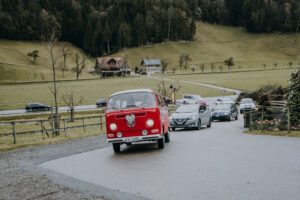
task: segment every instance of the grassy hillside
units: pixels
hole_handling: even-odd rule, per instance
[[[267,68],[271,68],[275,62],[279,65],[277,67],[285,66],[292,61],[294,66],[299,64],[300,54],[300,34],[281,34],[277,33],[269,34],[255,34],[246,32],[243,28],[229,27],[208,24],[201,22],[197,22],[197,32],[195,37],[195,41],[189,42],[172,42],[125,50],[115,55],[121,56],[128,55],[129,63],[132,66],[140,66],[141,58],[159,58],[167,62],[169,71],[174,66],[178,66],[178,58],[180,54],[187,53],[192,58],[191,65],[195,64],[197,65],[203,63],[207,65],[206,71],[210,71],[209,64],[213,62],[216,63],[216,67],[223,65],[223,60],[233,57],[236,63],[235,68],[242,65],[242,69],[249,68],[262,68],[262,64],[266,64]]]
[[[37,42],[12,41],[4,40],[0,40],[0,82],[30,81],[49,80],[51,79],[51,72],[47,56],[49,55],[44,44]],[[72,55],[68,57],[66,63],[69,71],[65,72],[65,79],[75,79],[75,75],[70,69],[75,66],[74,56],[76,53],[84,55],[82,50],[68,43],[59,43],[57,48],[55,49],[57,54],[61,52],[60,46],[64,45],[71,49]],[[93,65],[94,67],[95,59],[91,58],[88,58],[87,63],[88,68],[86,70],[82,75],[82,77],[92,77],[88,73],[89,70],[90,72]],[[32,52],[34,50],[39,50],[39,57],[34,65],[32,57],[27,56],[28,52]],[[62,79],[62,74],[60,70],[58,70],[58,79]],[[63,62],[61,59],[59,65]]]
[[[197,31],[194,41],[187,42],[183,41],[179,42],[169,42],[142,47],[124,50],[111,56],[123,56],[128,55],[128,62],[131,67],[140,66],[142,58],[159,58],[168,63],[168,70],[175,66],[179,69],[178,62],[178,56],[183,53],[189,54],[192,60],[190,65],[196,65],[196,72],[200,71],[198,67],[201,63],[206,65],[206,72],[211,71],[210,67],[210,63],[215,63],[215,71],[220,71],[219,66],[223,66],[223,70],[227,70],[222,61],[232,56],[236,64],[232,70],[239,69],[241,65],[241,70],[251,68],[262,68],[265,63],[267,68],[272,68],[276,62],[278,68],[285,66],[290,62],[293,62],[293,66],[300,65],[300,34],[281,34],[277,33],[269,34],[255,34],[246,32],[243,28],[229,27],[208,24],[201,22],[197,22]],[[45,80],[51,79],[51,73],[47,59],[47,54],[45,46],[38,42],[29,42],[0,40],[0,82],[30,81]],[[79,53],[83,54],[82,50],[68,43],[64,43],[72,49],[73,55],[67,59],[67,65],[69,69],[74,67],[74,54]],[[94,65],[96,59],[88,57],[88,67],[81,76],[81,78],[90,78],[95,77],[88,73]],[[36,49],[39,50],[39,57],[36,64],[33,64],[32,59],[26,54]],[[75,79],[75,74],[70,71],[66,72],[65,79]],[[58,79],[62,79],[61,72],[58,72]]]

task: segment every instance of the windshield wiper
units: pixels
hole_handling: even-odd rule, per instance
[[[135,105],[127,105],[126,107],[130,108],[131,107],[138,107]]]

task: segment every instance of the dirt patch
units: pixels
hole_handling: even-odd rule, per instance
[[[24,170],[24,166],[35,168],[33,167],[39,164],[50,160],[100,148],[107,146],[104,135],[100,135],[91,137],[75,140],[54,144],[31,147],[0,153],[0,199],[10,200],[29,199],[31,200],[36,199],[55,199],[72,200],[81,199],[103,200],[103,197],[90,194],[65,187],[52,182],[51,180],[44,175],[38,174],[31,170]]]

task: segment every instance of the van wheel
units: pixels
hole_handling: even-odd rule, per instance
[[[120,143],[113,143],[112,146],[113,144],[113,149],[115,153],[119,153],[120,151]]]
[[[165,140],[164,142],[164,137],[162,138],[157,140],[158,147],[159,149],[163,149],[164,147]]]
[[[235,118],[235,120],[238,120],[238,113]]]
[[[197,130],[200,130],[201,128],[201,120],[199,120],[198,123]]]
[[[210,118],[209,125],[208,123],[207,128],[211,128],[212,120]]]
[[[165,141],[166,143],[170,142],[170,138],[169,131],[165,134]]]
[[[177,128],[172,128],[170,129],[174,132],[176,129]]]

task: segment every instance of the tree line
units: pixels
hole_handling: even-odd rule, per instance
[[[200,19],[207,22],[226,25],[235,26],[240,26],[245,27],[248,31],[257,33],[264,32],[268,33],[273,31],[286,32],[298,32],[300,20],[300,4],[299,0],[195,0],[194,4],[193,15],[196,19]]]
[[[196,29],[192,11],[192,4],[184,0],[98,0],[0,0],[0,38],[4,39],[21,40],[41,40],[51,36],[54,30],[60,41],[68,41],[80,47],[89,54],[94,56],[98,56],[115,52],[122,48],[134,47],[144,45],[150,43],[158,43],[167,40],[189,40],[193,39]]]

